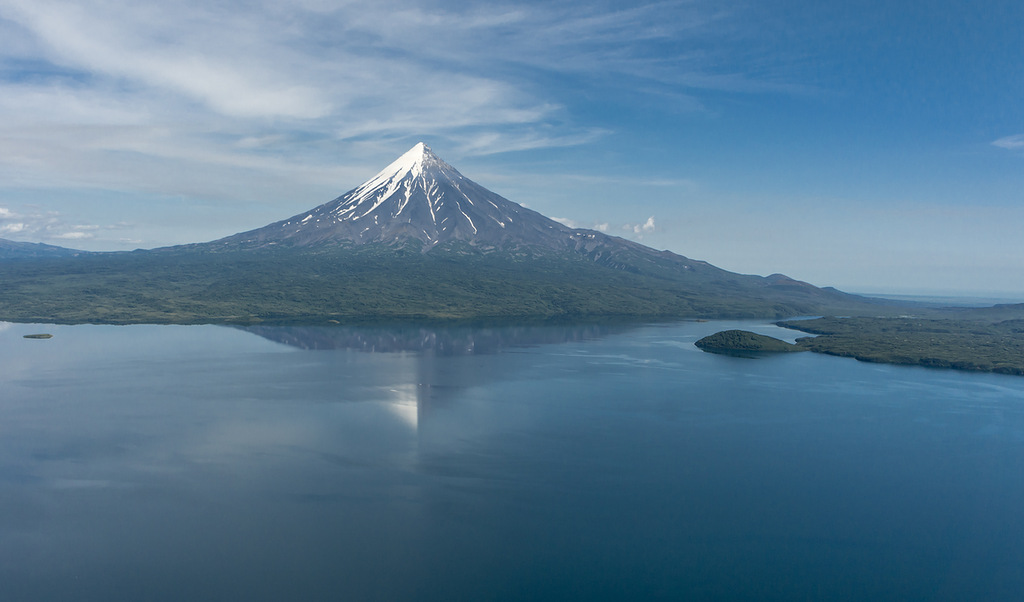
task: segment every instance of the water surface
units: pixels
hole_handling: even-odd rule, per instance
[[[752,360],[701,353],[692,342],[718,330],[740,327],[788,339],[802,334],[756,323],[718,322],[620,327],[401,329],[230,328],[209,326],[0,326],[0,600],[439,600],[516,599],[1017,600],[1024,583],[1024,378],[879,365],[805,353]],[[22,339],[34,332],[53,332],[50,341]]]

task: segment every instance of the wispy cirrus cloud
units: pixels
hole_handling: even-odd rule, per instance
[[[994,146],[1010,150],[1024,150],[1024,134],[1020,134],[1018,135],[1013,135],[1004,137],[996,140],[991,143]]]
[[[372,3],[351,3],[328,8],[309,2],[284,8],[274,3],[230,3],[219,5],[186,1],[151,3],[0,0],[0,35],[15,42],[0,49],[0,109],[7,118],[0,126],[0,172],[9,185],[106,186],[116,190],[150,190],[220,197],[231,188],[217,181],[244,181],[239,172],[281,181],[267,189],[282,189],[286,182],[325,182],[348,169],[361,175],[413,138],[430,136],[459,142],[451,146],[476,154],[582,144],[602,135],[597,129],[563,123],[553,129],[548,121],[563,108],[510,78],[486,74],[485,59],[467,49],[463,61],[450,60],[429,48],[453,48],[452,35],[439,36],[430,23],[440,20],[475,39],[518,18],[498,10],[466,16],[438,9],[431,13]],[[360,154],[372,138],[391,142],[380,158]],[[190,173],[188,191],[180,178],[159,177],[164,173]],[[466,61],[473,56],[478,68],[466,69]],[[402,28],[419,33],[393,37]],[[238,197],[251,193],[240,186]]]
[[[417,140],[426,140],[457,162],[463,157],[588,145],[615,135],[615,123],[593,118],[575,106],[589,97],[625,93],[645,96],[678,111],[703,111],[698,91],[761,91],[775,80],[722,68],[705,46],[735,34],[723,25],[731,16],[718,2],[663,0],[626,7],[604,4],[520,1],[467,5],[447,2],[301,0],[296,2],[171,0],[155,3],[120,0],[0,0],[0,115],[0,184],[24,189],[85,188],[144,195],[159,194],[220,202],[267,204],[294,197],[320,200],[344,185],[355,185]]]
[[[78,69],[95,77],[108,77],[139,86],[167,90],[202,103],[222,114],[241,117],[319,117],[330,111],[330,102],[320,92],[289,72],[288,67],[300,59],[283,43],[270,44],[278,51],[273,62],[263,65],[264,53],[237,53],[238,44],[253,46],[260,29],[244,11],[228,13],[204,5],[187,3],[121,3],[59,2],[7,0],[5,13],[35,36],[50,61],[74,69]],[[224,19],[226,37],[213,36],[209,28],[218,19]]]
[[[704,73],[709,66],[704,55],[680,47],[680,41],[714,26],[721,17],[719,9],[708,10],[702,3],[663,1],[623,9],[570,3],[507,3],[474,7],[400,2],[232,2],[212,4],[189,0],[148,3],[121,1],[1,0],[2,32],[17,42],[7,53],[0,91],[39,125],[73,122],[122,124],[126,121],[189,132],[182,147],[236,155],[253,150],[230,143],[260,135],[270,140],[294,139],[281,133],[302,133],[335,141],[428,133],[467,141],[460,146],[468,153],[486,153],[591,143],[609,131],[566,120],[563,104],[543,81],[560,73],[609,80],[661,80],[677,85],[681,76],[695,88],[742,88],[737,74]],[[44,126],[31,134],[41,137],[54,135]],[[41,107],[57,107],[47,118],[39,114]],[[24,57],[49,67],[27,66]],[[282,141],[273,146],[287,152],[289,145]],[[73,144],[74,134],[61,138]]]
[[[466,61],[441,61],[429,50],[431,46],[451,46],[451,35],[436,39],[437,30],[429,27],[430,15],[376,4],[353,3],[328,12],[280,8],[276,4],[244,3],[216,5],[185,1],[154,4],[123,2],[61,2],[6,0],[4,16],[20,26],[22,37],[32,37],[46,61],[70,71],[50,82],[64,84],[60,93],[76,95],[84,91],[104,91],[117,98],[131,99],[146,107],[152,118],[208,113],[227,120],[270,119],[280,128],[329,127],[342,137],[410,130],[410,125],[443,129],[485,124],[502,125],[539,122],[556,107],[521,91],[515,83],[466,70]],[[453,25],[483,32],[496,25],[494,19],[458,19]],[[425,34],[396,36],[404,25],[419,32],[430,32],[430,46],[416,47]],[[451,13],[440,11],[433,15],[451,27]]]

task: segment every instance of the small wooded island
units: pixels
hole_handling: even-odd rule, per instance
[[[699,340],[694,344],[699,348],[708,352],[735,355],[805,351],[802,347],[772,337],[742,330],[728,330],[713,334]]]

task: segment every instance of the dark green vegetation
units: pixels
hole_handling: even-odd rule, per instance
[[[406,320],[450,320],[623,317],[628,318],[696,318],[781,317],[830,313],[877,313],[882,305],[873,301],[777,276],[765,278],[733,274],[702,262],[628,251],[597,259],[580,254],[522,250],[482,252],[465,245],[436,248],[426,255],[413,247],[398,248],[379,245],[254,249],[217,252],[209,245],[127,253],[100,253],[65,258],[0,261],[0,320],[57,323],[304,323],[308,324]]]
[[[790,352],[805,350],[796,345],[768,336],[742,330],[727,330],[710,335],[697,341],[695,345],[702,350],[715,353],[727,353],[732,354]]]
[[[54,323],[96,323],[353,324],[440,321],[462,321],[639,320],[693,318],[781,318],[797,315],[873,316],[786,322],[781,325],[823,336],[801,339],[796,348],[872,361],[1024,374],[1024,305],[945,310],[865,299],[830,289],[822,289],[778,275],[765,278],[731,273],[702,262],[632,247],[600,248],[589,254],[520,247],[511,251],[484,251],[460,242],[422,254],[415,244],[399,247],[376,244],[219,250],[210,243],[151,251],[82,254],[78,256],[0,260],[0,320]],[[795,348],[787,343],[748,333],[720,333],[704,347],[750,354]],[[878,318],[915,311],[916,318]]]
[[[972,319],[869,318],[863,317],[839,318],[830,317],[821,319],[778,322],[782,326],[818,335],[797,340],[800,347],[820,353],[855,358],[862,361],[925,366],[1024,375],[1024,319],[1018,318],[999,321]],[[951,311],[955,316],[976,318],[990,314],[1020,316],[1021,306],[1003,306],[999,308]]]
[[[53,337],[53,334],[44,333],[39,334],[31,334],[23,335],[23,338],[30,339],[49,339]]]

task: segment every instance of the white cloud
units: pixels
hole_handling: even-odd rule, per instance
[[[86,187],[119,191],[267,201],[313,185],[336,187],[355,184],[406,145],[425,137],[446,144],[450,157],[588,144],[608,134],[606,130],[567,123],[563,109],[524,79],[493,69],[493,61],[507,63],[507,43],[523,45],[508,25],[546,18],[531,11],[500,7],[463,11],[410,7],[400,3],[258,3],[244,7],[177,0],[160,3],[139,3],[122,0],[0,0],[5,19],[0,21],[0,32],[18,44],[0,47],[0,58],[35,65],[33,75],[0,80],[0,182],[25,188]],[[438,36],[433,22],[441,23],[450,35]]]
[[[646,44],[668,42],[718,19],[693,3],[669,1],[622,9],[513,3],[467,7],[425,6],[403,2],[286,3],[211,4],[194,0],[141,3],[124,0],[4,0],[4,33],[18,42],[0,54],[49,62],[52,67],[27,80],[0,81],[0,100],[9,124],[36,124],[34,129],[17,128],[17,137],[43,147],[61,146],[69,152],[87,152],[96,133],[54,128],[57,124],[132,125],[140,129],[108,141],[108,150],[150,153],[123,142],[156,130],[173,131],[175,140],[161,140],[165,153],[236,157],[270,149],[289,156],[312,136],[336,141],[373,137],[409,137],[425,132],[448,137],[460,152],[478,154],[588,144],[609,132],[566,122],[561,105],[522,68],[558,72],[584,72],[614,81],[617,73],[638,77],[643,63],[676,74],[679,66],[645,58]],[[60,162],[41,157],[39,167]],[[683,70],[698,74],[697,64]]]
[[[569,134],[557,134],[541,131],[536,128],[530,128],[524,131],[508,132],[500,132],[492,131],[469,135],[461,138],[458,144],[458,148],[463,154],[483,155],[543,148],[563,147],[584,145],[595,141],[611,133],[607,130],[595,128]]]
[[[484,2],[470,7],[446,1],[419,3],[404,0],[296,0],[211,3],[197,0],[0,0],[0,186],[22,190],[89,189],[139,198],[184,196],[210,205],[224,203],[296,203],[295,199],[325,199],[360,182],[404,149],[424,138],[454,163],[466,156],[587,145],[613,136],[596,118],[582,123],[570,112],[584,89],[592,95],[628,89],[660,96],[664,104],[700,111],[699,103],[684,102],[693,89],[740,90],[754,85],[739,73],[720,74],[705,52],[695,52],[693,38],[712,39],[720,31],[721,9],[703,2],[664,0],[618,9],[614,4]],[[48,236],[82,231],[67,226],[56,234],[27,221],[23,232],[47,232]]]
[[[71,231],[54,235],[50,238],[68,240],[76,240],[93,238],[95,235],[89,232],[79,231]]]
[[[454,28],[482,35],[491,28],[503,26],[504,19],[462,17],[441,11],[399,10],[385,4],[351,3],[322,14],[272,3],[253,7],[217,6],[185,0],[154,3],[81,1],[70,3],[42,0],[8,0],[10,17],[36,38],[48,60],[61,67],[89,75],[87,88],[106,84],[117,87],[116,95],[145,96],[150,106],[183,105],[194,112],[197,104],[228,119],[328,120],[347,136],[400,130],[408,134],[410,117],[419,127],[446,127],[474,124],[531,123],[547,115],[551,103],[535,101],[514,86],[466,67],[465,62],[480,62],[479,51],[458,58],[464,47],[440,63],[435,60],[438,48],[462,46],[457,36],[436,37],[436,30],[426,26],[433,20],[442,21],[446,32]]]
[[[13,0],[9,3],[14,19],[34,33],[46,48],[51,59],[60,64],[178,93],[204,103],[222,114],[249,117],[318,117],[329,111],[329,103],[316,89],[292,81],[285,69],[291,57],[283,51],[274,62],[264,64],[256,57],[221,44],[223,40],[252,43],[256,31],[247,30],[249,20],[241,10],[229,18],[195,4],[167,3],[111,3],[24,1]],[[224,20],[226,37],[197,38],[194,33],[203,33],[218,17]],[[190,22],[198,26],[191,33],[187,27]]]
[[[592,229],[601,232],[607,232],[609,229],[609,223],[596,223],[589,226],[568,218],[552,217],[553,220],[573,229],[580,228]]]
[[[998,147],[1010,150],[1019,150],[1024,149],[1024,134],[1014,135],[1001,138],[992,142],[991,144]]]
[[[653,232],[655,229],[655,224],[654,217],[650,216],[643,224],[626,224],[623,226],[623,230],[630,231],[635,234],[641,234]]]
[[[644,223],[638,224],[627,223],[622,225],[622,230],[635,236],[639,240],[643,240],[645,235],[655,231],[655,221],[653,216],[650,216]]]
[[[9,209],[0,207],[0,234],[7,236],[14,236],[20,239],[67,240],[86,240],[95,238],[98,231],[105,230],[115,230],[130,227],[130,224],[121,223],[104,226],[92,224],[78,224],[68,223],[58,212],[33,210],[16,212]]]
[[[13,234],[21,232],[25,230],[27,226],[23,223],[17,222],[13,222],[9,223],[0,224],[0,233],[9,234]]]

